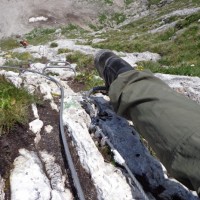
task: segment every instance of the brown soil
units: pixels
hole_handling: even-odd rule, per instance
[[[80,82],[75,79],[71,80],[68,82],[68,84],[73,91],[76,92],[84,91],[86,86],[84,83]]]
[[[40,151],[44,150],[53,155],[57,159],[54,161],[60,165],[63,170],[64,168],[63,157],[61,151],[62,146],[61,145],[60,141],[59,122],[59,113],[56,111],[51,109],[49,102],[45,101],[43,104],[37,107],[38,109],[38,113],[40,117],[40,120],[42,120],[44,124],[43,128],[41,131],[41,139],[37,147],[38,150]],[[51,133],[47,133],[44,131],[44,127],[48,125],[50,125],[54,128],[53,129]]]
[[[67,163],[63,149],[62,143],[60,138],[59,125],[59,113],[55,111],[52,110],[48,102],[45,102],[43,105],[38,108],[38,113],[40,117],[40,119],[44,122],[44,126],[48,125],[52,125],[54,127],[53,132],[53,134],[49,134],[45,133],[42,129],[41,134],[42,138],[40,142],[39,141],[38,149],[41,150],[45,150],[50,153],[54,155],[56,159],[56,162],[60,165],[64,172],[67,172],[68,176],[68,183],[67,187],[74,191],[75,191],[74,187],[70,185],[72,185],[72,180],[69,168],[68,167]],[[76,151],[72,145],[71,141],[67,134],[65,135],[67,136],[69,143],[70,151],[72,155],[73,160],[75,164],[76,169],[81,182],[81,185],[83,188],[84,193],[87,200],[96,200],[97,198],[96,190],[93,184],[89,175],[82,167],[77,154]],[[66,131],[67,133],[67,128]]]
[[[19,154],[18,150],[21,148],[25,148],[29,150],[35,150],[34,141],[34,135],[29,129],[28,125],[16,124],[8,133],[1,136],[0,137],[0,150],[1,154],[0,155],[0,173],[3,178],[6,179],[5,198],[6,199],[10,199],[10,195],[9,178],[10,171],[12,168],[12,164],[14,160]],[[30,120],[33,116],[29,116]]]

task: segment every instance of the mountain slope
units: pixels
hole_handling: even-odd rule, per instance
[[[35,27],[57,27],[61,25],[65,25],[69,23],[73,23],[85,27],[90,23],[96,23],[98,16],[102,13],[112,13],[124,11],[126,8],[127,2],[122,0],[114,0],[116,1],[108,0],[102,0],[98,1],[90,0],[60,0],[56,1],[50,0],[43,1],[37,0],[2,0],[0,3],[0,38],[5,36],[9,36],[15,34],[21,34],[26,33],[31,30]],[[37,22],[29,22],[30,18],[35,17],[42,17],[47,18]],[[134,10],[139,9],[141,4],[136,3]]]

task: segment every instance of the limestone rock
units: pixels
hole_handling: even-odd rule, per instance
[[[14,200],[24,199],[35,200],[39,199],[48,200],[52,199],[53,200],[72,200],[72,196],[69,190],[65,186],[64,182],[65,180],[63,176],[59,166],[55,163],[53,157],[44,152],[40,152],[43,159],[42,162],[36,153],[23,149],[19,149],[20,156],[15,159],[14,163],[14,167],[12,171],[10,176],[11,194],[11,199]],[[46,169],[48,175],[44,174]],[[45,163],[45,170],[43,162]]]
[[[43,122],[41,120],[37,119],[35,119],[35,120],[29,123],[29,127],[32,132],[36,134],[39,133],[40,133],[41,129],[43,126]]]
[[[21,149],[20,152],[20,156],[15,159],[14,164],[14,168],[11,172],[10,178],[11,192],[11,199],[13,200],[17,200],[22,199],[27,196],[29,200],[35,200],[39,198],[49,200],[51,196],[51,187],[50,182],[44,173],[42,169],[43,167],[41,162],[37,156],[35,152],[29,152],[25,149]]]
[[[0,200],[4,200],[5,196],[4,190],[5,186],[5,182],[3,178],[2,178],[0,174]]]

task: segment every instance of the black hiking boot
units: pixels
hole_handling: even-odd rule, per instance
[[[95,56],[95,61],[94,59],[95,65],[95,66],[101,78],[103,78],[105,82],[106,87],[108,90],[111,84],[118,76],[118,75],[127,71],[133,70],[133,67],[124,60],[112,52],[108,50],[99,50]]]

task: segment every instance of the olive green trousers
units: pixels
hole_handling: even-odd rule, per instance
[[[157,155],[160,160],[167,169],[169,174],[184,184],[191,189],[195,189],[200,194],[200,105],[184,96],[172,90],[169,86],[159,79],[154,76],[151,72],[139,71],[133,70],[120,74],[116,80],[110,86],[109,94],[113,107],[118,114],[132,120],[137,131],[146,139]]]

